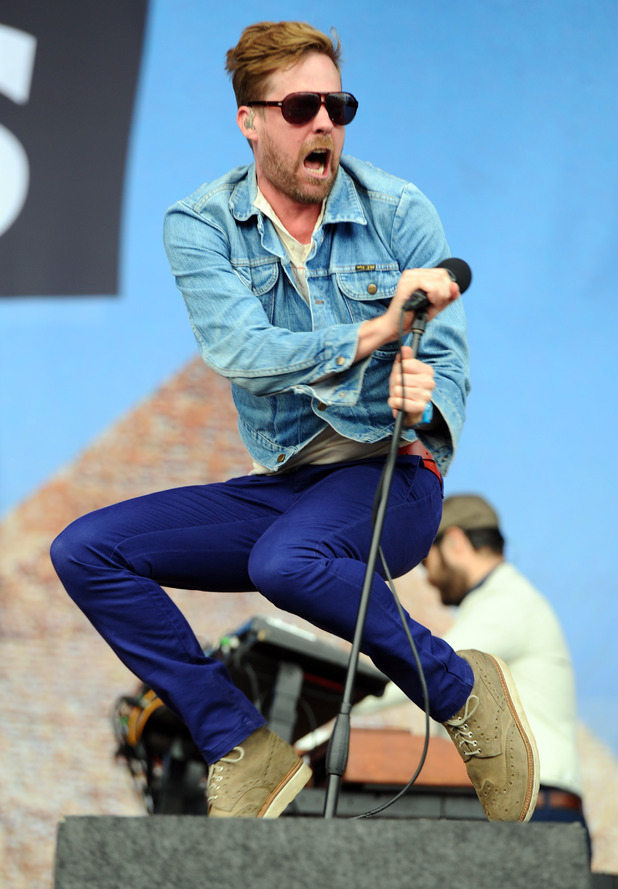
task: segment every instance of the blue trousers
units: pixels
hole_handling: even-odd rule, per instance
[[[183,719],[208,764],[217,760],[264,723],[264,718],[232,682],[223,664],[205,655],[190,625],[162,587],[227,592],[257,590],[280,608],[348,641],[352,641],[372,534],[372,505],[384,462],[383,458],[322,466],[310,466],[273,476],[246,476],[219,483],[163,491],[109,506],[76,520],[55,539],[51,552],[52,562],[69,595],[129,669],[156,692],[167,705]],[[381,542],[392,577],[401,576],[426,557],[441,518],[442,491],[439,480],[413,456],[399,456],[394,474]],[[378,563],[373,581],[362,646],[364,653],[417,704],[424,705],[415,663],[394,601]],[[472,669],[443,641],[410,617],[407,624],[417,647],[428,688],[432,717],[442,722],[461,709],[474,684]]]

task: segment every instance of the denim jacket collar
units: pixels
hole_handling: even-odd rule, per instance
[[[351,222],[366,225],[367,220],[352,179],[341,163],[333,187],[328,197],[323,220],[323,224],[330,223]],[[230,211],[236,220],[240,222],[247,221],[250,217],[259,213],[254,204],[257,193],[257,181],[255,163],[248,167],[246,176],[240,179],[230,195],[229,203]]]

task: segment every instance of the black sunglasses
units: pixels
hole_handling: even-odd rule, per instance
[[[325,105],[328,115],[334,124],[340,126],[349,124],[355,117],[358,106],[358,102],[352,94],[345,92],[319,93],[315,92],[296,92],[288,95],[281,101],[250,101],[245,104],[251,107],[259,106],[266,107],[280,107],[284,119],[290,124],[299,125],[305,124],[314,119],[318,113],[322,105]]]

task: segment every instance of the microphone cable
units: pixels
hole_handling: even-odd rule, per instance
[[[355,818],[369,817],[383,811],[403,796],[416,780],[425,762],[429,740],[429,701],[426,682],[419,656],[408,626],[405,614],[395,590],[378,537],[382,530],[392,478],[398,454],[399,442],[405,412],[399,409],[395,414],[395,423],[389,449],[375,495],[372,514],[374,533],[369,553],[352,647],[341,710],[335,722],[327,755],[328,781],[325,800],[324,818],[333,817],[336,812],[338,785],[344,773],[349,741],[351,704],[355,665],[359,655],[370,592],[370,571],[375,571],[375,561],[380,557],[385,575],[391,584],[391,589],[416,665],[423,692],[425,708],[425,741],[419,765],[407,785],[388,802]],[[427,323],[427,311],[429,304],[426,293],[419,289],[412,294],[402,307],[399,320],[398,341],[400,352],[403,347],[403,317],[406,311],[414,311],[414,318],[411,326],[412,340],[411,345],[413,358],[417,357],[421,338]],[[458,283],[460,295],[469,287],[472,275],[470,268],[463,260],[448,257],[435,267],[445,269],[452,281]],[[402,358],[401,365],[402,397],[405,390],[405,381]]]
[[[406,785],[397,792],[393,797],[382,804],[364,813],[355,816],[349,820],[359,820],[380,814],[392,806],[407,793],[415,783],[425,763],[428,749],[430,734],[430,709],[428,690],[424,673],[416,645],[410,631],[404,610],[401,604],[382,546],[379,546],[379,556],[405,633],[416,665],[419,680],[423,694],[425,722],[424,741],[423,747],[418,765],[414,773]],[[379,501],[382,496],[386,471],[386,464],[379,482],[374,499],[372,525],[374,525]],[[398,341],[400,354],[403,344],[403,321],[404,311],[402,310],[399,323]],[[402,398],[405,388],[405,381],[402,361],[400,370],[401,374]],[[395,442],[395,447],[399,448],[399,442]],[[391,452],[395,451],[392,446]]]

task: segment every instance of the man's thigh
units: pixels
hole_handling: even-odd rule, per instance
[[[298,485],[294,503],[265,531],[258,549],[276,551],[278,560],[286,560],[303,553],[321,556],[326,559],[345,558],[363,563],[367,561],[373,538],[377,503],[383,471],[383,460],[369,460],[335,467],[322,475],[317,466],[304,475],[314,477],[299,497]],[[392,479],[380,542],[391,572],[395,577],[405,573],[423,559],[431,545],[441,518],[442,494],[439,480],[412,457],[399,460]],[[382,564],[375,567],[382,574]]]
[[[103,550],[113,551],[113,561],[121,560],[135,574],[153,579],[164,586],[217,591],[247,591],[253,589],[247,570],[248,558],[255,543],[286,506],[287,499],[282,486],[269,485],[267,481],[246,476],[220,483],[186,487],[158,492],[110,506],[89,516],[94,525],[91,534]]]

